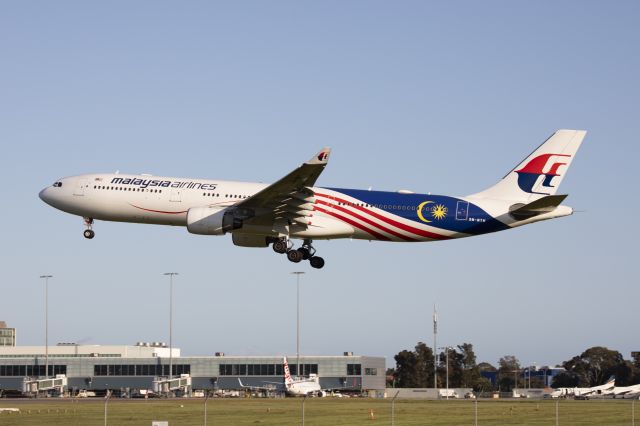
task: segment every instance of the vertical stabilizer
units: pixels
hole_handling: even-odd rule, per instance
[[[284,372],[285,384],[287,387],[292,384],[293,384],[293,380],[291,376],[289,367],[286,356],[283,359]]]
[[[475,198],[481,198],[530,202],[546,196],[555,194],[586,134],[584,130],[558,130],[524,160],[495,185],[483,191],[469,196]]]

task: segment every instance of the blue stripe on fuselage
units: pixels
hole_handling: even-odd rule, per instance
[[[341,193],[394,215],[433,227],[462,233],[475,235],[504,230],[510,227],[494,218],[478,206],[458,198],[439,195],[413,194],[405,194],[394,192],[373,191],[353,189],[335,188],[325,188]],[[445,216],[440,219],[436,217],[443,209],[447,209]],[[418,216],[418,209],[421,205],[422,217],[430,222],[425,222]]]

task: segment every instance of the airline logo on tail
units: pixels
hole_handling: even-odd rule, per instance
[[[285,384],[288,385],[289,385],[293,383],[293,380],[291,376],[289,367],[286,356],[285,358],[284,356],[284,363],[283,361],[284,368]]]
[[[518,174],[518,185],[523,192],[548,195],[551,193],[539,192],[533,191],[533,188],[540,176],[544,175],[545,177],[542,183],[543,187],[553,188],[552,181],[554,177],[559,176],[558,171],[559,167],[568,164],[566,163],[557,161],[552,164],[548,171],[544,171],[551,157],[571,157],[571,155],[565,154],[556,154],[551,153],[540,155],[532,159],[523,167],[519,170],[514,171]]]

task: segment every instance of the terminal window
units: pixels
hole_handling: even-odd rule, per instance
[[[357,376],[361,375],[361,364],[347,364],[347,375],[350,376]]]
[[[137,365],[133,364],[102,364],[100,365],[94,365],[94,376],[165,376],[169,375],[169,365],[167,364],[160,365],[156,364],[149,365],[145,364]],[[190,364],[175,364],[171,367],[173,371],[172,375],[190,374]]]
[[[219,376],[284,376],[283,364],[219,364]],[[299,364],[303,375],[317,374],[318,370],[318,364]],[[297,369],[295,363],[290,366],[290,373],[293,375],[297,375]]]
[[[21,377],[29,376],[36,377],[45,375],[45,365],[0,365],[0,376],[23,376]],[[60,374],[66,374],[67,370],[67,365],[49,365],[49,376]]]
[[[304,376],[308,376],[311,374],[318,374],[318,364],[300,364],[301,375]],[[298,374],[297,369],[297,365],[295,364],[290,364],[290,371],[291,375],[297,376]]]

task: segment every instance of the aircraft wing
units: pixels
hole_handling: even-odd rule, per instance
[[[276,390],[278,386],[270,385],[262,386],[258,386],[244,385],[240,378],[237,379],[239,383],[242,388],[247,389],[254,391],[272,392]],[[272,383],[277,384],[276,382],[263,382],[266,383]],[[278,384],[281,386],[284,384],[280,383]]]
[[[304,218],[312,212],[313,193],[306,188],[313,186],[327,164],[331,148],[325,147],[309,160],[282,178],[250,197],[234,205],[233,209],[237,212],[238,217],[245,219],[245,224],[258,225],[276,225],[280,223],[284,226],[295,223],[306,225]]]

